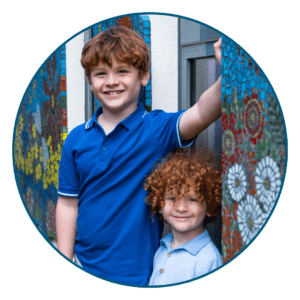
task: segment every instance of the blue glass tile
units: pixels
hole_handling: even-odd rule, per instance
[[[268,90],[269,86],[267,82],[265,82],[265,89]]]
[[[150,43],[150,37],[149,36],[145,36],[144,39],[146,43]]]
[[[230,53],[231,48],[229,44],[229,42],[226,47],[227,54],[228,53]]]
[[[242,83],[242,87],[241,85],[242,91],[246,91],[246,83]]]
[[[146,28],[150,28],[150,21],[144,21],[144,27]]]
[[[260,75],[255,75],[257,76],[257,80],[258,82],[262,82],[263,80],[262,81],[262,76]]]
[[[242,74],[239,72],[237,72],[237,81],[241,82],[242,80]]]
[[[151,86],[149,85],[148,84],[145,88],[146,91],[151,91]]]
[[[252,89],[253,89],[256,83],[255,82],[253,79],[253,77],[250,82],[250,85]]]
[[[147,92],[146,90],[145,96],[146,94],[146,98],[151,98],[151,92]]]
[[[261,90],[263,91],[260,91],[259,96],[260,99],[265,100],[265,91]]]
[[[258,80],[258,75],[257,77],[256,73],[255,73],[252,75],[254,80],[257,82]]]
[[[146,28],[144,31],[144,35],[149,35],[149,37],[151,32],[149,31],[151,30]]]
[[[149,105],[150,107],[151,103],[151,99],[147,98],[146,97],[146,102],[145,100],[146,105]]]

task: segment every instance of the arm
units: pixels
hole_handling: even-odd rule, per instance
[[[70,198],[59,196],[56,209],[56,222],[57,242],[57,246],[58,250],[71,260],[73,260],[76,234],[77,223],[78,209],[78,198]]]
[[[179,128],[182,141],[183,140],[187,140],[193,138],[205,129],[212,123],[220,117],[221,113],[221,75],[215,84],[202,94],[198,102],[184,113],[180,121]],[[220,40],[214,44],[215,57],[221,66],[221,38]]]

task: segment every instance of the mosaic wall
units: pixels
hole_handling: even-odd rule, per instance
[[[60,48],[51,55],[51,56],[42,66],[35,75],[27,89],[20,106],[15,125],[15,129],[13,143],[13,157],[16,180],[20,194],[29,213],[33,220],[44,236],[50,239],[56,239],[55,218],[55,209],[57,201],[58,175],[58,170],[61,152],[67,133],[66,86],[66,80],[65,45]]]
[[[284,179],[286,163],[286,153],[287,145],[285,127],[280,108],[274,92],[267,79],[252,59],[230,39],[222,37],[222,125],[223,129],[222,150],[223,198],[222,218],[223,222],[222,239],[222,247],[223,259],[226,263],[246,247],[263,227],[274,207]]]
[[[16,181],[24,203],[29,214],[43,235],[50,240],[56,240],[55,211],[58,197],[57,193],[58,185],[58,171],[62,147],[67,134],[66,74],[66,59],[65,46],[62,46],[43,64],[32,80],[24,96],[17,116],[13,141],[13,157]],[[100,32],[116,24],[129,27],[142,36],[150,49],[150,22],[147,16],[132,15],[99,23],[92,28],[93,36]],[[151,112],[151,79],[148,85],[142,89],[139,98],[139,102],[143,103],[147,110]],[[94,110],[101,104],[98,100],[94,98]]]
[[[147,45],[150,51],[151,49],[151,41],[150,37],[151,33],[150,26],[150,22],[149,18],[145,15],[131,15],[120,18],[117,18],[102,22],[93,26],[92,29],[92,37],[93,37],[100,32],[108,29],[114,26],[119,26],[117,25],[125,26],[129,28],[133,31],[138,34],[143,38]],[[144,105],[145,109],[149,112],[151,111],[151,75],[150,79],[146,87],[142,87],[139,97],[138,101]],[[93,113],[101,105],[100,101],[93,96]],[[150,68],[150,75],[151,73],[151,66]]]

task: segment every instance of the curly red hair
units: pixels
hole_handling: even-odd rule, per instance
[[[107,64],[111,67],[112,65],[112,60],[115,59],[120,63],[125,63],[134,67],[139,70],[140,78],[149,71],[150,65],[150,57],[149,50],[143,38],[128,28],[123,26],[116,26],[100,33],[86,43],[83,49],[81,59],[81,64],[85,71],[85,74],[90,82],[90,76],[92,69],[100,63]]]
[[[190,188],[193,188],[200,202],[201,201],[205,200],[207,205],[207,214],[211,215],[211,217],[205,216],[204,225],[214,221],[216,217],[220,212],[222,203],[222,182],[221,175],[214,167],[211,161],[207,159],[208,155],[204,155],[196,152],[189,154],[187,152],[180,149],[170,153],[165,161],[156,164],[153,171],[151,173],[146,179],[144,185],[146,191],[148,191],[148,195],[144,201],[150,206],[152,220],[155,214],[158,213],[159,219],[163,219],[159,209],[165,205],[164,198],[165,192],[176,191],[178,196],[175,201],[188,194]],[[184,188],[184,194],[181,193],[182,188]]]

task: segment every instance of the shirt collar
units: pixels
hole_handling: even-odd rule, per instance
[[[171,244],[173,237],[172,233],[169,234],[160,241],[161,246],[168,247],[166,248],[170,251],[176,250],[183,249],[189,252],[193,255],[195,255],[204,247],[211,241],[211,239],[206,229],[205,228],[204,232],[195,238],[184,244],[178,247],[171,249]]]
[[[147,112],[142,104],[140,103],[135,111],[128,116],[127,118],[120,122],[121,123],[128,129],[129,129],[135,124],[136,120],[144,118],[144,117],[147,113]],[[93,123],[98,124],[97,119],[100,114],[102,114],[103,110],[102,107],[99,107],[95,112],[92,118],[86,122],[85,129],[90,129],[95,124]]]

